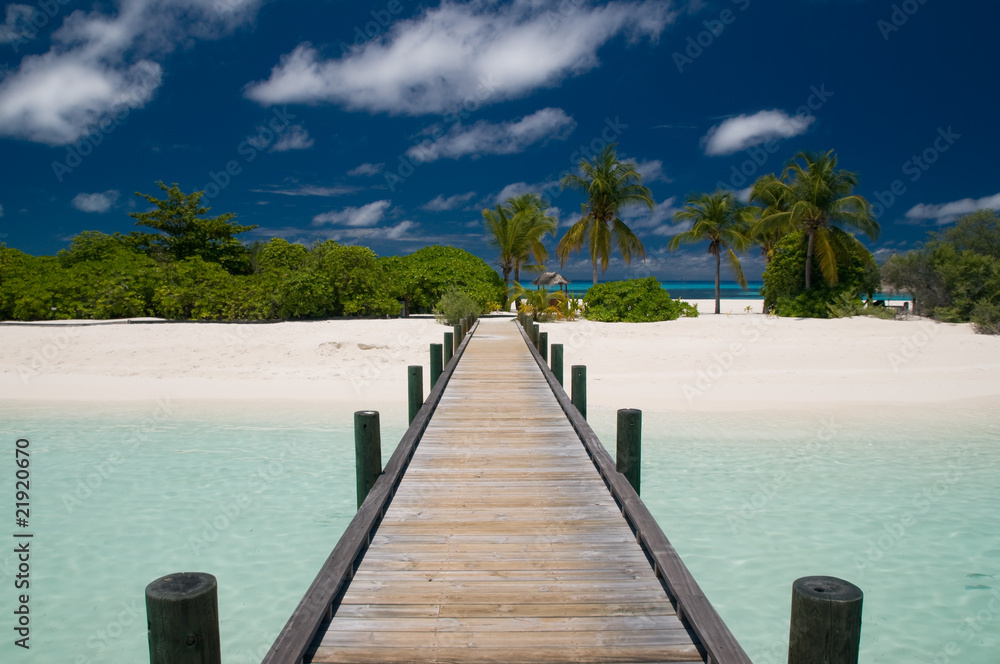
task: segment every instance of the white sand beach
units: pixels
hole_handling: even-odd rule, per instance
[[[589,402],[594,407],[700,411],[829,409],[862,406],[1000,405],[1000,338],[974,334],[970,325],[941,324],[922,319],[889,321],[866,318],[831,320],[781,319],[760,314],[760,301],[724,300],[721,315],[704,314],[697,318],[649,324],[610,324],[581,321],[542,324],[551,342],[564,344],[567,383],[571,364],[587,365]],[[75,326],[53,325],[0,325],[0,399],[102,401],[151,399],[331,401],[358,407],[377,407],[406,400],[406,365],[423,364],[427,383],[428,344],[440,343],[446,328],[428,317],[390,320],[341,320],[266,324],[142,323]],[[713,311],[713,301],[700,301],[699,311]]]

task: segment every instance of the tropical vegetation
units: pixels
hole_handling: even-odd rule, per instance
[[[586,316],[588,320],[604,322],[650,322],[672,320],[682,317],[697,317],[698,313],[696,306],[672,299],[655,277],[603,283],[588,289],[584,297]]]
[[[588,246],[593,267],[593,285],[598,285],[598,264],[603,274],[609,266],[612,250],[616,249],[628,266],[634,257],[645,260],[645,249],[641,241],[619,216],[620,210],[632,206],[642,205],[654,210],[654,204],[651,193],[642,183],[642,179],[634,164],[620,161],[616,152],[616,144],[611,143],[591,162],[584,159],[579,162],[580,175],[573,173],[566,174],[562,181],[562,188],[578,189],[586,193],[588,201],[582,205],[583,217],[569,228],[557,245],[556,252],[562,264],[574,253]]]
[[[941,232],[931,232],[923,245],[909,252],[891,256],[882,267],[882,282],[890,291],[907,293],[912,296],[915,311],[944,322],[972,322],[979,333],[1000,334],[1000,217],[995,210],[981,210],[958,219],[953,227]]]
[[[690,198],[683,209],[674,215],[674,223],[691,223],[691,228],[676,235],[669,241],[668,249],[675,252],[681,243],[694,243],[708,240],[708,253],[715,258],[715,313],[720,314],[720,270],[722,254],[725,253],[727,261],[736,280],[742,288],[747,289],[747,283],[739,258],[734,251],[745,251],[750,245],[749,229],[739,204],[730,192],[718,191],[711,194],[704,194]]]

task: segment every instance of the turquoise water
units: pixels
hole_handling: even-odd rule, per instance
[[[662,288],[668,291],[672,298],[689,300],[698,299],[714,299],[715,295],[714,281],[669,281],[662,283]],[[734,282],[721,282],[720,287],[721,297],[725,299],[761,299],[760,291],[764,282],[748,282],[748,289],[744,289]],[[580,296],[592,287],[592,281],[572,281],[568,288],[571,293]],[[910,296],[900,295],[887,295],[883,293],[877,293],[875,299],[911,300]]]
[[[800,576],[822,574],[843,577],[865,590],[862,662],[995,664],[1000,647],[1000,415],[998,410],[938,413],[894,411],[834,415],[644,414],[643,497],[700,583],[756,664],[785,662],[791,582]],[[142,589],[155,578],[176,571],[206,571],[218,576],[224,661],[230,664],[258,663],[355,512],[352,414],[310,406],[149,404],[125,406],[0,405],[0,438],[6,514],[13,513],[13,442],[20,436],[31,440],[31,651],[15,648],[9,625],[0,648],[1,661],[56,662],[130,663],[148,661]],[[12,625],[15,605],[10,553],[0,553],[0,611]],[[383,414],[383,459],[387,459],[405,427],[405,409]],[[590,418],[603,440],[613,442],[614,412],[595,409]]]

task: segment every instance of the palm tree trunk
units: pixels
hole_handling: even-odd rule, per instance
[[[813,254],[815,235],[815,230],[808,230],[808,237],[807,252],[805,266],[805,287],[808,292],[811,288],[811,266]]]
[[[514,271],[514,277],[515,283],[519,283],[519,266],[515,266]]]
[[[716,251],[716,263],[715,286],[715,314],[720,314],[720,273],[721,251]]]
[[[597,262],[595,258],[593,265],[593,286],[597,286],[598,285],[598,281]]]

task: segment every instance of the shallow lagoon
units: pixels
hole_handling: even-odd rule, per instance
[[[898,411],[830,414],[644,414],[643,497],[706,592],[756,664],[785,662],[791,582],[801,575],[826,574],[849,579],[866,591],[861,660],[868,663],[952,662],[994,664],[1000,642],[1000,410],[925,412]],[[173,571],[207,571],[219,577],[224,662],[235,664],[258,663],[354,513],[352,415],[311,405],[146,403],[129,405],[6,404],[0,408],[4,477],[13,478],[13,444],[19,436],[32,440],[32,646],[26,662],[147,662],[142,588],[151,580]],[[406,426],[403,406],[383,415],[383,459],[387,459]],[[0,554],[0,606],[7,617],[13,612],[12,554]],[[592,408],[591,421],[603,440],[613,445],[614,411]],[[5,662],[16,649],[9,637],[0,647]]]

